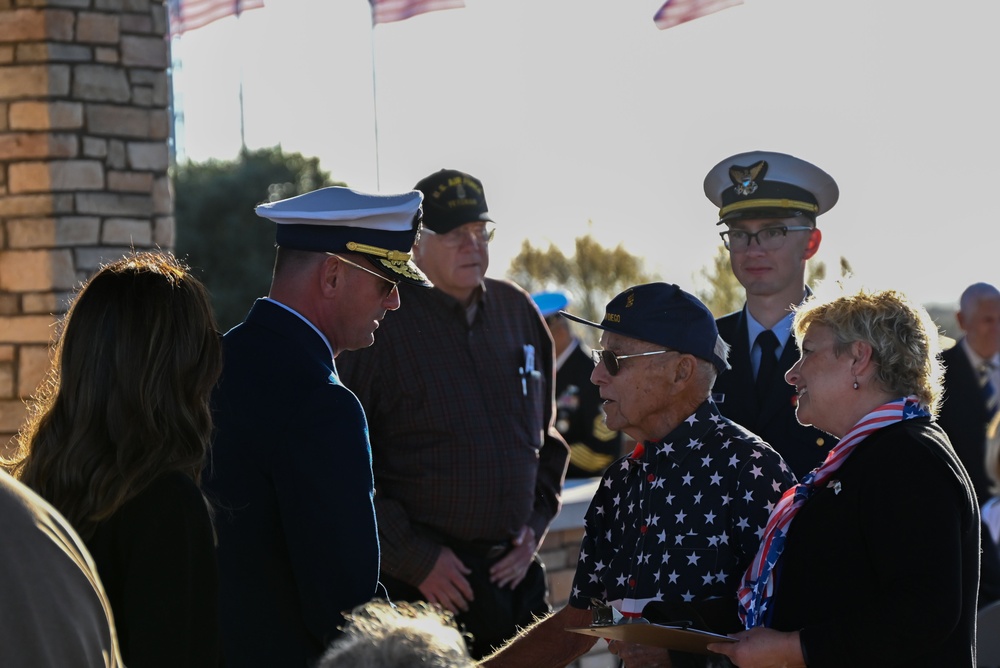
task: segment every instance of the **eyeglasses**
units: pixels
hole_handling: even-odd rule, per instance
[[[386,277],[381,274],[353,262],[335,253],[328,253],[326,254],[337,258],[341,261],[349,265],[372,275],[391,285],[387,288],[384,296],[387,297],[398,287],[400,281],[395,281]]]
[[[617,355],[613,352],[609,350],[591,350],[591,356],[595,366],[603,362],[610,376],[616,376],[620,370],[620,361],[625,359],[663,354],[675,352],[680,352],[675,350],[661,350],[625,355]]]
[[[788,232],[810,231],[815,228],[808,226],[776,226],[765,228],[753,233],[742,230],[732,229],[720,233],[726,248],[732,252],[739,252],[746,251],[749,247],[751,239],[756,239],[760,248],[764,250],[777,250],[783,247]]]
[[[421,226],[421,233],[434,237],[444,246],[450,248],[456,248],[462,245],[467,239],[471,239],[481,245],[489,244],[493,240],[495,233],[495,224],[491,222],[481,222],[462,225],[444,234],[437,233],[425,226]]]

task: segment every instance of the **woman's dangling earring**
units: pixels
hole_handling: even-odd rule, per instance
[[[858,391],[859,385],[857,381],[857,377],[855,377],[855,379],[853,383],[853,389]]]

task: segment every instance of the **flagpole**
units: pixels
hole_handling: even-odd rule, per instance
[[[169,98],[170,127],[172,140],[169,144],[169,159],[171,166],[175,166],[185,158],[185,150],[183,138],[184,126],[184,115],[183,108],[178,109],[179,102],[176,87],[177,78],[179,74],[183,75],[182,58],[177,48],[180,44],[180,37],[167,35],[170,57],[170,85],[168,90]]]
[[[376,180],[376,190],[381,192],[380,179],[379,135],[378,128],[377,93],[376,67],[375,46],[375,7],[373,2],[369,2],[372,14],[371,31],[372,92],[373,94],[373,115],[374,137]]]
[[[240,122],[240,137],[241,143],[240,156],[242,160],[245,157],[247,150],[245,135],[244,85],[244,60],[241,56],[239,59],[239,90],[238,94]],[[236,0],[235,9],[237,40],[242,51],[245,45],[243,37],[242,23],[240,20],[242,13],[241,0]]]

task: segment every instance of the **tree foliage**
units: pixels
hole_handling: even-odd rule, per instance
[[[176,255],[185,259],[210,291],[219,324],[223,331],[242,321],[255,298],[266,295],[269,288],[274,256],[274,224],[254,214],[254,207],[263,202],[281,199],[331,185],[341,185],[330,180],[330,175],[320,169],[318,158],[308,158],[296,153],[284,154],[279,147],[244,152],[234,161],[211,160],[203,163],[187,162],[175,168],[173,176],[176,228]]]
[[[513,258],[507,273],[508,278],[530,292],[549,290],[564,290],[572,296],[572,313],[588,319],[599,321],[603,318],[605,304],[616,294],[630,286],[657,280],[644,272],[642,260],[631,254],[620,244],[612,249],[604,247],[589,234],[575,239],[575,254],[569,258],[558,248],[552,244],[545,250],[534,247],[529,240],[523,240],[520,253]]]
[[[729,252],[724,246],[720,245],[710,265],[702,269],[700,273],[707,283],[707,287],[696,291],[698,297],[717,318],[742,307],[745,297],[744,289],[731,270]]]

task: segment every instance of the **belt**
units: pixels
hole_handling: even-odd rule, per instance
[[[479,540],[465,541],[454,539],[426,526],[420,526],[418,530],[432,540],[451,549],[456,553],[484,559],[491,561],[499,559],[513,547],[509,541],[501,542],[489,540]]]
[[[442,543],[458,554],[465,554],[491,561],[499,559],[508,552],[511,547],[510,543],[498,543],[490,541],[481,540],[473,541],[465,541],[447,540]]]

